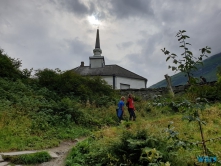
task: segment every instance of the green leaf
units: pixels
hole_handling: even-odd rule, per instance
[[[202,55],[204,53],[206,49],[204,48],[201,49]]]
[[[167,61],[171,58],[169,57],[171,56],[167,57],[166,61]]]
[[[210,54],[211,52],[212,51],[206,50],[206,52]]]
[[[206,125],[206,122],[205,121],[201,121],[202,124]]]
[[[169,54],[170,53],[167,49],[165,52],[165,54]]]
[[[185,51],[189,54],[192,55],[192,52],[190,51]]]
[[[179,42],[182,38],[183,40],[183,36],[182,36],[178,39]]]
[[[177,60],[175,58],[173,62],[173,63],[177,64]]]
[[[172,67],[172,71],[176,70],[177,68],[176,67]]]

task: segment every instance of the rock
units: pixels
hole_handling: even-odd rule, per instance
[[[1,161],[0,166],[6,166],[10,163],[8,162],[2,162]]]
[[[4,160],[2,157],[2,155],[0,155],[0,162],[3,162]]]
[[[35,153],[38,151],[20,151],[18,152],[12,152],[4,153],[0,153],[0,155],[7,156],[14,156],[18,155],[27,154]]]
[[[74,139],[74,142],[79,142],[79,139]]]
[[[52,158],[58,158],[59,156],[55,153],[51,151],[47,151]]]

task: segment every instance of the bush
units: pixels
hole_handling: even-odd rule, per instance
[[[72,150],[70,154],[67,159],[66,166],[83,165],[87,166],[92,165],[139,165],[145,165],[152,164],[156,163],[164,165],[163,163],[168,159],[164,157],[166,146],[165,140],[155,138],[147,134],[147,130],[139,130],[135,133],[132,131],[124,131],[121,136],[120,140],[116,140],[108,144],[103,144],[98,146],[99,143],[95,140],[91,138],[80,143],[75,147]]]
[[[0,51],[0,77],[4,77],[8,78],[17,79],[22,77],[22,73],[19,69],[20,66],[21,68],[21,61],[17,59],[10,58],[7,54],[4,54],[4,52],[1,48]]]
[[[115,95],[115,93],[113,89],[103,80],[99,77],[84,77],[77,74],[72,71],[68,71],[62,72],[57,69],[55,70],[47,69],[43,69],[45,70],[37,70],[35,74],[37,77],[38,82],[41,87],[45,87],[52,91],[56,92],[60,95],[73,97],[73,96],[77,97],[80,102],[84,104],[85,104],[89,101],[92,105],[94,103],[97,107],[108,106],[112,102]]]
[[[212,101],[212,102],[221,100],[221,91],[220,91],[218,83],[216,84],[214,85],[216,86],[206,85],[200,85],[202,86],[196,85],[192,85],[188,90],[186,95],[190,97],[191,99],[198,98],[196,97],[204,98],[210,101]]]

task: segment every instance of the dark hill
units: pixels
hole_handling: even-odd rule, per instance
[[[203,66],[201,65],[197,67],[199,69],[193,72],[193,76],[199,78],[201,75],[206,78],[208,82],[216,81],[217,79],[216,73],[217,71],[217,67],[220,66],[221,66],[221,53],[216,54],[208,58],[203,61]],[[176,75],[171,76],[172,85],[174,86],[183,85],[187,83],[187,77],[185,77],[185,74],[180,72],[181,73],[174,74]],[[163,80],[159,82],[149,87],[149,88],[153,88],[166,87],[167,85],[167,84],[165,80]]]

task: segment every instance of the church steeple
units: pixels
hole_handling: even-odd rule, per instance
[[[97,29],[96,40],[95,45],[95,49],[93,50],[94,56],[101,56],[102,52],[102,50],[100,48],[100,42],[99,33],[99,29]]]
[[[90,61],[90,68],[100,68],[105,66],[105,63],[104,56],[101,56],[102,52],[102,50],[100,48],[100,42],[99,33],[99,29],[97,29],[96,40],[95,45],[95,49],[93,49],[94,56],[91,56],[89,57]]]
[[[95,48],[100,48],[100,42],[99,33],[99,29],[97,29],[96,39]]]

